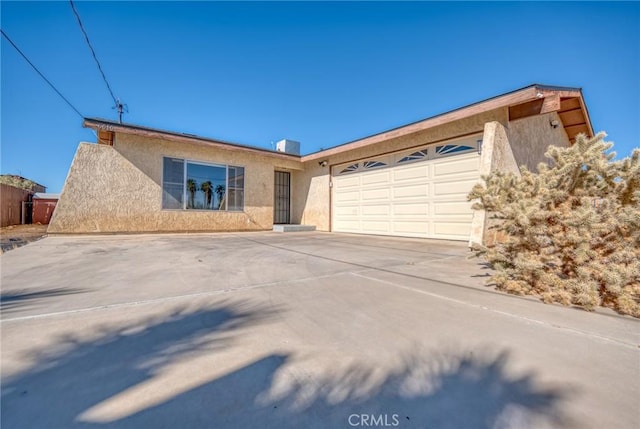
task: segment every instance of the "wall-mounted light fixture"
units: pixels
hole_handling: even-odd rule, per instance
[[[320,167],[326,167],[328,165],[328,161],[327,160],[323,160],[318,163]]]
[[[557,129],[560,123],[559,122],[559,121],[554,119],[550,121],[550,125],[553,129]]]

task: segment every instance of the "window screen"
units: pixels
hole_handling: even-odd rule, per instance
[[[244,167],[240,167],[228,166],[228,203],[227,210],[243,210],[244,206]]]
[[[183,209],[184,189],[184,159],[168,158],[163,158],[163,183],[162,204],[162,208],[167,209]]]

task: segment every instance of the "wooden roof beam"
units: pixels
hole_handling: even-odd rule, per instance
[[[538,98],[534,100],[511,106],[509,106],[509,120],[515,120],[527,117],[561,110],[561,99],[559,94],[551,94],[547,96]]]
[[[97,134],[98,140],[98,144],[113,146],[114,140],[114,132],[110,131],[100,130],[98,130]]]

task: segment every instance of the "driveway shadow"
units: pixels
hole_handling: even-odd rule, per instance
[[[375,368],[357,365],[313,379],[298,382],[295,377],[287,377],[287,365],[293,357],[285,354],[272,354],[229,374],[180,395],[166,402],[104,425],[109,428],[176,427],[203,428],[328,428],[383,427],[456,429],[523,428],[557,428],[574,426],[561,410],[561,405],[571,392],[569,388],[543,388],[539,386],[533,373],[517,376],[509,375],[506,367],[510,358],[507,352],[479,357],[463,352],[432,355],[409,355],[404,364],[386,373]],[[290,381],[285,387],[278,381],[281,377]]]
[[[12,311],[22,307],[35,304],[42,299],[73,294],[84,293],[85,289],[73,288],[55,288],[35,290],[31,289],[27,290],[18,290],[0,293],[0,311],[5,312]]]
[[[194,356],[200,353],[213,353],[233,343],[235,333],[242,328],[266,321],[273,316],[279,309],[238,301],[224,303],[215,307],[204,307],[193,310],[179,309],[165,316],[153,318],[118,328],[104,328],[95,339],[81,340],[70,337],[60,338],[54,350],[31,351],[27,357],[36,362],[30,369],[15,375],[3,378],[2,383],[0,428],[63,428],[92,427],[96,425],[77,421],[78,416],[91,407],[152,378],[165,367],[184,358]]]
[[[223,376],[213,379],[164,401],[110,421],[91,421],[81,416],[85,411],[152,378],[168,365],[199,353],[214,353],[232,345],[235,331],[269,319],[278,310],[239,303],[228,303],[214,308],[203,308],[196,311],[178,311],[164,318],[105,332],[92,341],[63,340],[59,352],[40,354],[33,368],[4,381],[2,392],[2,428],[244,428],[343,428],[375,426],[448,429],[461,428],[548,428],[573,427],[562,411],[563,403],[572,393],[570,388],[542,386],[535,373],[513,372],[509,351],[454,349],[405,353],[395,367],[383,369],[362,363],[322,370],[311,375],[300,369],[295,355],[288,353],[269,354]],[[198,367],[189,370],[198,374]]]

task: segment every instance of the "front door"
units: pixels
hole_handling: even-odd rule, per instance
[[[290,224],[290,172],[275,171],[274,192],[274,224]]]

